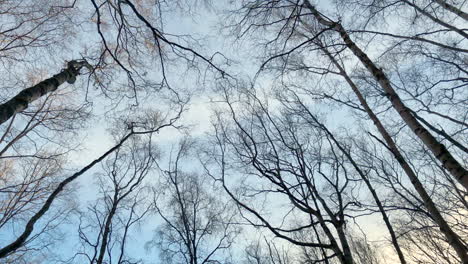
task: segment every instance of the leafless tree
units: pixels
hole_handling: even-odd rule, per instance
[[[12,254],[22,248],[28,239],[32,235],[37,223],[49,210],[52,204],[56,199],[64,190],[67,186],[94,166],[99,163],[112,153],[117,150],[135,135],[147,135],[155,133],[166,127],[173,126],[175,122],[179,119],[181,112],[173,116],[165,118],[156,113],[151,116],[146,122],[141,122],[137,127],[129,123],[130,127],[127,127],[128,132],[121,136],[117,134],[117,143],[96,159],[85,166],[77,172],[65,178],[57,184],[47,196],[46,195],[45,201],[38,206],[38,210],[28,218],[26,219],[24,229],[21,233],[13,238],[13,241],[4,246],[0,250],[0,258],[4,258]]]
[[[269,240],[265,238],[262,240],[258,240],[253,242],[246,247],[244,252],[245,256],[245,261],[242,263],[249,264],[287,264],[294,263],[292,255],[295,254],[283,245],[282,246],[275,244],[274,240]]]
[[[103,164],[103,173],[98,176],[98,183],[100,191],[98,199],[90,204],[86,210],[80,213],[80,220],[78,231],[82,249],[78,251],[70,262],[81,263],[85,262],[94,263],[138,263],[138,260],[132,260],[128,253],[127,247],[128,241],[132,239],[132,229],[137,225],[141,224],[143,219],[147,216],[151,209],[149,195],[150,193],[145,179],[152,169],[157,153],[152,149],[153,145],[146,142],[139,142],[134,138],[129,146],[116,150]]]
[[[356,218],[366,211],[354,200],[359,196],[356,192],[360,181],[343,152],[339,151],[332,139],[333,134],[325,133],[320,121],[309,119],[286,109],[277,111],[269,109],[269,102],[260,100],[256,93],[245,90],[239,97],[226,93],[226,101],[230,109],[225,116],[219,115],[215,127],[214,141],[218,144],[219,149],[209,156],[214,156],[212,162],[222,170],[218,173],[226,191],[246,214],[246,218],[253,225],[267,228],[276,236],[298,246],[317,248],[322,254],[318,262],[336,258],[341,263],[354,263],[347,230],[347,223]],[[253,198],[266,200],[274,207],[284,207],[283,211],[275,210],[273,215],[263,213],[261,208],[257,208]],[[231,185],[236,174],[245,175],[240,193],[235,193]],[[293,235],[306,230],[318,235],[306,237]],[[227,119],[230,115],[232,122],[222,121]],[[245,98],[245,102],[234,98]],[[232,102],[239,102],[238,106]]]
[[[465,93],[445,93],[464,87],[463,55],[466,51],[462,47],[466,40],[462,38],[466,34],[457,22],[461,13],[456,14],[459,8],[441,7],[439,3],[431,3],[426,6],[420,1],[345,1],[336,4],[337,10],[332,18],[319,10],[329,10],[327,6],[316,5],[310,1],[245,1],[238,5],[239,9],[233,12],[234,22],[228,26],[237,37],[245,39],[253,34],[257,35],[253,45],[261,51],[258,57],[261,62],[259,74],[271,73],[279,81],[278,90],[286,88],[296,92],[304,102],[313,101],[319,103],[327,101],[335,105],[347,106],[349,110],[355,113],[359,122],[366,118],[371,120],[382,139],[372,133],[372,139],[386,148],[403,169],[419,196],[418,201],[423,203],[429,216],[434,220],[461,260],[466,261],[466,244],[456,224],[449,219],[453,216],[440,213],[443,201],[432,197],[435,186],[451,186],[455,198],[463,196],[466,158],[463,135],[465,129],[456,113],[461,113],[463,121],[466,116],[461,108],[466,98]],[[386,41],[379,42],[380,56],[373,60],[363,47],[374,47],[376,34]],[[407,27],[395,29],[387,26],[394,19],[414,23]],[[431,69],[445,68],[443,75],[429,71],[422,65],[426,65]],[[337,75],[346,82],[352,93],[345,92]],[[346,69],[356,62],[362,65],[347,73]],[[408,142],[417,142],[417,144],[396,144],[404,138]],[[396,247],[401,262],[405,263],[402,252]],[[283,101],[297,101],[295,97],[288,96]],[[422,153],[416,156],[408,156],[408,153]],[[452,111],[444,114],[449,104]],[[452,179],[447,181],[447,175],[452,175]],[[441,123],[447,125],[441,130]],[[431,175],[435,170],[438,175]],[[394,246],[397,241],[394,235]]]
[[[158,248],[162,261],[169,263],[227,263],[235,261],[231,253],[242,223],[276,236],[248,246],[245,251],[246,263],[380,263],[387,253],[401,263],[468,263],[467,200],[468,195],[467,84],[467,3],[460,0],[364,0],[360,1],[264,0],[226,1],[218,4],[228,12],[217,12],[225,34],[238,45],[232,59],[210,49],[194,31],[179,32],[167,21],[191,19],[202,1],[96,0],[7,1],[0,1],[0,87],[0,230],[2,234],[0,256],[5,262],[24,263],[51,261],[53,249],[65,236],[67,221],[77,221],[80,247],[75,256],[66,256],[69,262],[116,263],[137,262],[125,250],[133,229],[150,213],[156,213],[162,222],[148,246]],[[148,137],[179,120],[191,98],[208,87],[216,88],[209,96],[216,105],[212,129],[201,148],[194,150],[192,139],[185,139],[170,155],[167,168],[153,156],[151,139],[135,147],[136,137]],[[74,155],[79,155],[86,128],[97,125],[109,128],[116,144],[95,160],[73,173]],[[98,197],[74,219],[67,218],[80,204],[74,197],[76,180],[102,161],[107,161],[97,176],[100,188]],[[240,73],[227,71],[252,69],[251,63],[258,63],[258,70],[248,85]],[[147,175],[153,163],[158,163],[161,181]],[[147,204],[146,179],[152,187],[153,205]],[[372,225],[377,222],[382,233],[375,232]],[[229,68],[231,61],[243,66]]]
[[[217,263],[231,263],[230,256],[230,251],[234,241],[240,230],[236,224],[237,210],[217,194],[218,190],[211,185],[207,176],[184,170],[184,162],[188,162],[194,153],[194,140],[185,137],[178,145],[169,160],[169,165],[167,169],[162,169],[162,182],[154,190],[156,210],[164,222],[157,229],[154,240],[148,243],[149,247],[155,246],[160,249],[161,262],[166,263],[181,263],[194,264]],[[192,162],[197,160],[192,158]]]
[[[65,161],[67,156],[80,143],[69,140],[78,133],[75,129],[81,129],[88,115],[87,110],[82,107],[71,102],[65,107],[59,102],[66,101],[67,91],[63,90],[58,93],[50,94],[40,99],[26,111],[16,115],[0,128],[2,134],[0,138],[0,164],[2,171],[0,188],[1,198],[1,221],[0,228],[4,234],[17,235],[20,226],[24,226],[26,222],[40,207],[46,200],[48,196],[63,179]],[[62,239],[60,230],[56,226],[66,221],[69,213],[77,205],[72,200],[74,192],[69,192],[61,196],[56,205],[46,217],[46,221],[38,226],[34,234],[25,241],[24,247],[13,256],[8,258],[12,261],[22,261],[23,256],[48,254],[50,248]],[[8,236],[4,242],[12,237]]]
[[[20,261],[13,256],[23,256],[34,239],[51,234],[53,223],[63,221],[68,211],[74,208],[74,203],[62,207],[57,204],[57,198],[64,199],[73,194],[73,188],[65,189],[77,178],[110,154],[135,135],[154,133],[167,126],[173,126],[184,110],[189,97],[170,80],[176,70],[170,71],[169,65],[185,66],[185,74],[193,70],[195,76],[204,70],[197,63],[203,60],[207,70],[214,69],[215,74],[226,75],[209,56],[204,56],[190,45],[197,43],[194,39],[165,32],[162,21],[171,10],[168,3],[153,5],[148,1],[71,1],[1,1],[0,6],[0,56],[3,92],[0,96],[1,134],[0,166],[6,170],[2,175],[1,195],[2,209],[2,228],[13,229],[2,243],[1,257]],[[83,128],[90,125],[88,117],[94,102],[100,105],[111,104],[111,110],[129,110],[117,124],[126,127],[127,134],[117,133],[117,145],[73,175],[64,178],[70,168],[69,154],[76,154],[81,145]],[[30,253],[44,251],[53,244],[44,242],[40,249],[31,247]],[[159,111],[157,118],[147,121],[147,108],[152,112]],[[66,86],[64,82],[73,83],[78,75],[85,72],[86,67],[86,75],[78,79],[74,86]],[[108,113],[106,120],[114,120],[116,112]],[[45,220],[56,214],[56,222]],[[43,219],[46,227],[40,233],[42,223]],[[143,93],[144,101],[138,100]],[[100,262],[104,255],[99,254]],[[163,115],[165,108],[170,109]],[[148,69],[156,69],[151,73]],[[52,203],[58,207],[51,207]]]

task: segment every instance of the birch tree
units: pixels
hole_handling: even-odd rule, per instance
[[[117,149],[110,158],[103,162],[104,174],[99,175],[98,180],[100,191],[100,196],[89,204],[85,211],[79,211],[80,221],[77,232],[81,243],[81,250],[77,251],[69,263],[81,263],[85,262],[94,263],[125,263],[138,262],[138,256],[133,256],[129,253],[128,246],[135,238],[132,231],[136,226],[141,225],[151,210],[151,205],[149,197],[148,181],[144,179],[151,173],[157,154],[152,145],[134,138],[127,148]],[[143,140],[151,140],[151,138]]]
[[[219,191],[211,186],[210,179],[205,175],[198,175],[194,172],[187,172],[183,169],[189,161],[193,160],[191,153],[195,151],[193,139],[184,138],[174,150],[169,159],[169,165],[166,170],[162,166],[162,181],[154,190],[154,203],[158,214],[163,220],[161,225],[157,227],[153,241],[148,242],[147,247],[158,247],[162,263],[181,263],[194,264],[217,263],[232,263],[231,251],[240,229],[237,225],[237,211],[219,195]]]
[[[41,226],[52,213],[61,210],[57,202],[61,198],[73,194],[72,184],[92,167],[114,152],[130,138],[138,134],[155,133],[164,127],[176,127],[175,123],[180,117],[190,96],[186,92],[195,86],[180,88],[180,83],[174,74],[185,68],[184,73],[196,77],[201,69],[219,76],[226,73],[203,51],[197,51],[197,42],[191,38],[164,31],[164,18],[173,11],[167,3],[153,4],[149,1],[33,1],[3,1],[0,5],[1,23],[0,70],[4,76],[0,98],[1,148],[1,167],[8,168],[2,176],[2,205],[5,209],[4,220],[14,231],[2,241],[1,258],[12,259],[28,247],[33,238],[44,237],[51,233],[51,228],[39,232]],[[83,136],[87,127],[95,126],[96,122],[103,126],[123,126],[126,133],[117,138],[117,145],[98,152],[105,153],[73,173],[68,173],[74,161],[68,160],[70,154],[78,155],[83,146]],[[147,109],[161,114],[150,122],[144,117]],[[105,122],[115,119],[120,120],[114,124]],[[90,111],[96,119],[90,122]],[[48,251],[46,245],[39,251]],[[198,67],[197,62],[203,62],[203,66]],[[124,113],[123,117],[116,117],[119,113]],[[92,108],[93,103],[98,109]]]
[[[454,91],[464,86],[463,55],[466,51],[462,43],[466,43],[459,16],[453,16],[453,12],[439,6],[431,9],[418,1],[366,2],[345,1],[336,5],[338,11],[328,12],[333,5],[318,5],[309,1],[243,1],[233,13],[233,21],[225,28],[243,41],[255,35],[252,47],[258,51],[259,70],[256,76],[259,80],[270,77],[277,81],[277,90],[291,89],[304,102],[313,101],[325,107],[322,103],[345,106],[358,117],[357,121],[360,125],[363,119],[370,119],[379,136],[375,136],[369,127],[364,129],[379,144],[383,144],[405,172],[430,216],[435,221],[454,251],[463,262],[466,258],[465,238],[455,225],[447,220],[452,215],[441,213],[431,191],[434,185],[426,180],[432,168],[437,167],[437,182],[445,181],[447,173],[451,175],[453,193],[466,193],[465,174],[466,154],[462,135],[465,127],[458,122],[456,113],[463,113],[462,106],[467,94],[462,92],[444,96],[445,91]],[[408,22],[401,31],[396,33],[387,24],[394,22],[392,18]],[[401,130],[411,139],[416,139],[417,144],[402,145],[394,142],[402,141]],[[451,69],[439,75],[436,70],[443,65]],[[407,153],[414,153],[415,149],[422,150],[423,155],[410,157]],[[377,65],[369,54],[382,54]],[[443,113],[444,103],[454,110],[449,114]],[[373,38],[382,35],[383,45],[377,45]],[[286,95],[283,102],[297,101],[296,97]],[[402,251],[397,248],[401,263],[406,262]],[[351,93],[338,86],[344,80]],[[417,113],[428,113],[434,117],[422,117]],[[447,126],[440,130],[439,122],[444,122]],[[451,135],[445,133],[444,128],[454,131]],[[362,67],[352,67],[353,63],[357,63]],[[425,70],[422,65],[427,65],[431,70]],[[438,100],[433,100],[435,94],[439,94]],[[396,125],[398,130],[387,128]],[[447,35],[445,40],[441,32]],[[352,68],[348,74],[346,68]],[[401,58],[405,63],[398,63]],[[422,170],[426,173],[415,173]]]

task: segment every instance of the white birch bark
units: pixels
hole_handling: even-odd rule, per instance
[[[308,0],[304,0],[305,7],[309,9],[320,24],[330,27],[339,33],[346,45],[371,73],[388,95],[393,107],[405,122],[412,130],[425,144],[448,171],[468,190],[468,175],[465,169],[453,158],[444,145],[439,143],[417,120],[403,103],[396,92],[391,85],[390,82],[382,70],[378,68],[362,50],[352,41],[347,33],[340,24],[328,20],[323,17]],[[414,187],[423,200],[427,209],[446,237],[450,245],[452,246],[463,263],[468,263],[468,256],[466,247],[455,232],[451,228],[442,216],[416,175],[399,151],[395,143],[386,130],[375,115],[371,112],[369,107],[365,104],[366,110],[391,150],[395,157],[409,177]],[[361,103],[365,102],[356,87],[351,86],[358,97]]]
[[[14,115],[26,109],[28,105],[44,95],[54,91],[61,85],[65,82],[72,83],[76,80],[76,76],[80,74],[80,69],[84,66],[89,66],[85,61],[70,61],[67,68],[63,70],[59,73],[31,87],[25,89],[20,92],[15,96],[6,102],[0,105],[0,124],[4,123]]]
[[[346,45],[369,71],[374,77],[383,89],[388,97],[393,107],[408,126],[414,133],[425,145],[441,163],[444,168],[468,191],[468,172],[451,154],[444,145],[439,142],[412,114],[410,109],[405,105],[391,84],[390,81],[382,70],[376,66],[374,62],[351,40],[348,34],[340,24],[327,20],[306,0],[304,3],[312,12],[319,23],[332,28],[339,33]]]

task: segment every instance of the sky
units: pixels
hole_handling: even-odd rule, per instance
[[[239,41],[231,46],[232,38],[225,37],[226,31],[221,30],[222,25],[219,21],[218,14],[206,11],[202,4],[189,15],[187,11],[181,12],[177,10],[166,10],[164,21],[164,29],[166,33],[177,35],[190,35],[200,39],[199,44],[195,49],[207,56],[219,52],[233,60],[229,70],[236,75],[253,81],[260,63],[255,56],[256,49],[249,50],[249,41]],[[185,91],[193,91],[191,100],[179,123],[186,125],[193,137],[203,136],[211,128],[212,108],[220,107],[219,98],[214,91],[216,85],[208,78],[204,81],[195,78],[194,73],[186,73],[184,67],[179,65],[173,66],[168,74],[168,80],[173,86]],[[98,157],[115,144],[109,132],[113,125],[106,113],[111,105],[110,101],[98,96],[101,91],[90,88],[88,96],[93,100],[93,113],[92,122],[87,127],[83,134],[75,139],[83,142],[79,150],[71,153],[66,173],[71,174]],[[129,246],[129,251],[132,255],[141,257],[151,263],[157,263],[157,253],[153,251],[148,253],[141,246],[141,241],[148,241],[152,238],[154,229],[161,221],[156,217],[150,217],[140,228],[131,239]],[[78,186],[76,197],[79,197],[81,209],[85,209],[89,202],[95,199],[98,188],[95,173],[102,169],[99,164],[78,178],[74,186]],[[323,112],[327,112],[327,124],[333,129],[348,125],[352,125],[353,119],[346,117],[347,110],[332,108],[325,104],[316,104],[314,108]],[[168,127],[157,134],[155,140],[164,155],[169,153],[170,148],[180,140],[183,135],[180,131]],[[382,241],[382,225],[379,215],[369,217],[365,217],[359,220],[366,227],[369,241]],[[76,243],[76,226],[72,224],[66,228],[75,236],[70,236],[62,246],[64,255],[73,249],[70,245]],[[269,76],[257,76],[255,83],[259,89],[269,89],[276,84]],[[84,37],[83,42],[91,43],[100,41],[96,34],[90,34],[94,29],[83,25],[83,31],[77,34]],[[167,106],[153,99],[158,97],[141,98],[140,108],[156,106],[168,111]],[[77,43],[71,46],[65,57],[76,58],[83,55],[83,43]],[[80,96],[84,96],[84,87],[87,80],[84,75],[75,85],[66,85],[68,89],[80,88]],[[155,77],[159,76],[159,69],[148,69],[148,74]],[[186,163],[186,167],[200,169],[193,161]],[[367,50],[370,54],[375,55],[381,53],[378,48]],[[253,232],[243,236],[251,239],[259,235]],[[225,3],[216,0],[215,4],[222,8]],[[320,0],[320,8],[325,9],[329,7]],[[351,68],[356,66],[355,61],[345,65]],[[221,56],[217,56],[215,61],[224,62]],[[128,105],[116,106],[124,108]],[[167,161],[162,157],[162,163]],[[117,81],[123,79],[117,77]],[[388,264],[392,263],[390,259]]]

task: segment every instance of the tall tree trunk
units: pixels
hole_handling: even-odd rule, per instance
[[[115,192],[113,198],[112,206],[107,216],[106,223],[105,221],[104,231],[101,240],[101,245],[98,258],[96,264],[102,264],[103,262],[106,251],[110,233],[111,231],[111,227],[113,218],[117,210],[117,206],[119,201],[118,196],[119,189],[117,188],[116,187]]]
[[[394,247],[400,260],[400,264],[406,264],[406,260],[400,247],[394,230],[391,224],[388,216],[378,196],[369,179],[352,157],[350,152],[348,152],[328,129],[328,128],[317,120],[309,111],[308,115],[325,131],[340,150],[347,158],[365,183],[372,195],[380,211],[385,224],[388,230]],[[322,48],[328,56],[334,65],[338,68],[340,73],[348,82],[353,88],[353,92],[356,89],[359,100],[361,104],[365,109],[369,116],[375,117],[376,121],[381,126],[380,122],[372,111],[369,107],[357,88],[341,66],[329,52],[322,45],[321,49]],[[305,106],[303,106],[306,110]]]
[[[308,180],[306,180],[308,186],[311,190],[314,196],[315,196],[314,201],[316,208],[320,208],[318,202],[321,204],[324,211],[328,214],[333,225],[338,235],[338,237],[341,243],[341,250],[338,244],[328,227],[323,217],[320,212],[315,215],[319,221],[322,228],[327,235],[330,241],[335,248],[334,250],[342,264],[355,264],[350,247],[343,229],[343,222],[336,216],[328,206],[325,201],[320,195],[318,191],[312,183]]]
[[[350,263],[351,264],[355,263],[353,257],[346,235],[344,230],[343,223],[341,223],[336,226],[336,230],[342,246],[343,250],[343,254],[345,259],[346,259],[346,263]]]
[[[463,172],[460,174],[455,174],[457,179],[468,189],[468,176],[465,169],[450,155],[443,145],[439,143],[432,136],[411,114],[391,86],[389,81],[382,70],[378,69],[363,51],[358,48],[341,25],[324,19],[322,16],[308,0],[304,0],[305,6],[310,10],[320,24],[334,27],[340,34],[346,44],[361,61],[371,72],[387,93],[390,94],[391,101],[393,106],[404,120],[431,150],[438,145],[442,146],[445,153],[455,161]],[[408,176],[415,189],[423,200],[425,205],[432,217],[434,221],[438,224],[441,231],[446,237],[450,245],[453,247],[457,254],[464,263],[468,263],[468,256],[466,248],[457,235],[450,227],[441,214],[412,169],[406,161],[398,149],[395,143],[380,121],[370,108],[357,87],[348,76],[346,80],[353,90],[369,116],[374,123],[398,162]],[[436,156],[440,160],[440,154],[444,152],[440,149]],[[443,159],[442,164],[447,167],[447,161]]]
[[[48,93],[55,91],[57,88],[65,82],[72,83],[76,80],[76,76],[80,74],[80,69],[84,66],[88,66],[87,61],[71,61],[68,63],[68,67],[52,77],[45,80],[31,87],[27,88],[23,90],[15,96],[8,101],[0,105],[0,125],[6,121],[14,115],[22,111],[27,108],[29,104]]]
[[[434,2],[438,3],[440,6],[449,11],[453,13],[467,21],[468,21],[468,13],[464,12],[456,7],[450,4],[443,0],[434,0]]]
[[[446,237],[449,243],[455,250],[459,256],[464,262],[462,263],[468,263],[468,257],[466,248],[442,216],[422,184],[397,147],[395,143],[378,118],[370,108],[355,84],[347,75],[344,75],[348,83],[352,88],[362,105],[382,136],[397,161],[408,176],[415,189],[418,193],[424,202],[425,206],[428,210],[436,223],[439,225],[440,229]],[[401,251],[397,251],[399,255],[403,256]],[[396,241],[396,237],[391,239]]]
[[[320,24],[331,27],[339,33],[346,45],[369,71],[374,77],[386,93],[393,107],[404,121],[411,129],[417,137],[419,137],[426,146],[456,180],[468,190],[468,172],[451,154],[444,145],[437,141],[437,140],[412,114],[410,109],[406,107],[406,106],[391,85],[390,81],[382,70],[376,66],[372,60],[350,39],[350,37],[344,28],[340,24],[328,20],[323,17],[308,0],[305,0],[306,7],[310,10]]]
[[[126,135],[121,141],[98,158],[87,165],[78,172],[67,178],[61,182],[49,196],[44,204],[38,212],[33,215],[27,223],[23,232],[16,240],[0,249],[0,259],[6,257],[10,254],[14,252],[24,244],[34,230],[35,225],[49,209],[56,197],[64,190],[65,186],[73,181],[105,158],[123,145],[125,141],[129,139],[134,133],[133,131]]]
[[[325,220],[321,214],[317,214],[316,216],[323,230],[330,242],[332,246],[332,249],[337,256],[341,264],[354,264],[354,263],[350,249],[348,244],[345,236],[338,236],[341,241],[343,246],[343,250],[340,248],[338,242],[333,235],[331,231],[328,227],[325,221]],[[346,241],[344,244],[342,241]],[[345,239],[343,240],[340,239]]]
[[[452,31],[456,32],[463,37],[468,39],[468,33],[445,22],[438,18],[434,16],[422,9],[420,7],[413,3],[408,0],[404,0],[403,2],[404,2],[415,9],[417,11],[430,19],[434,22]]]

